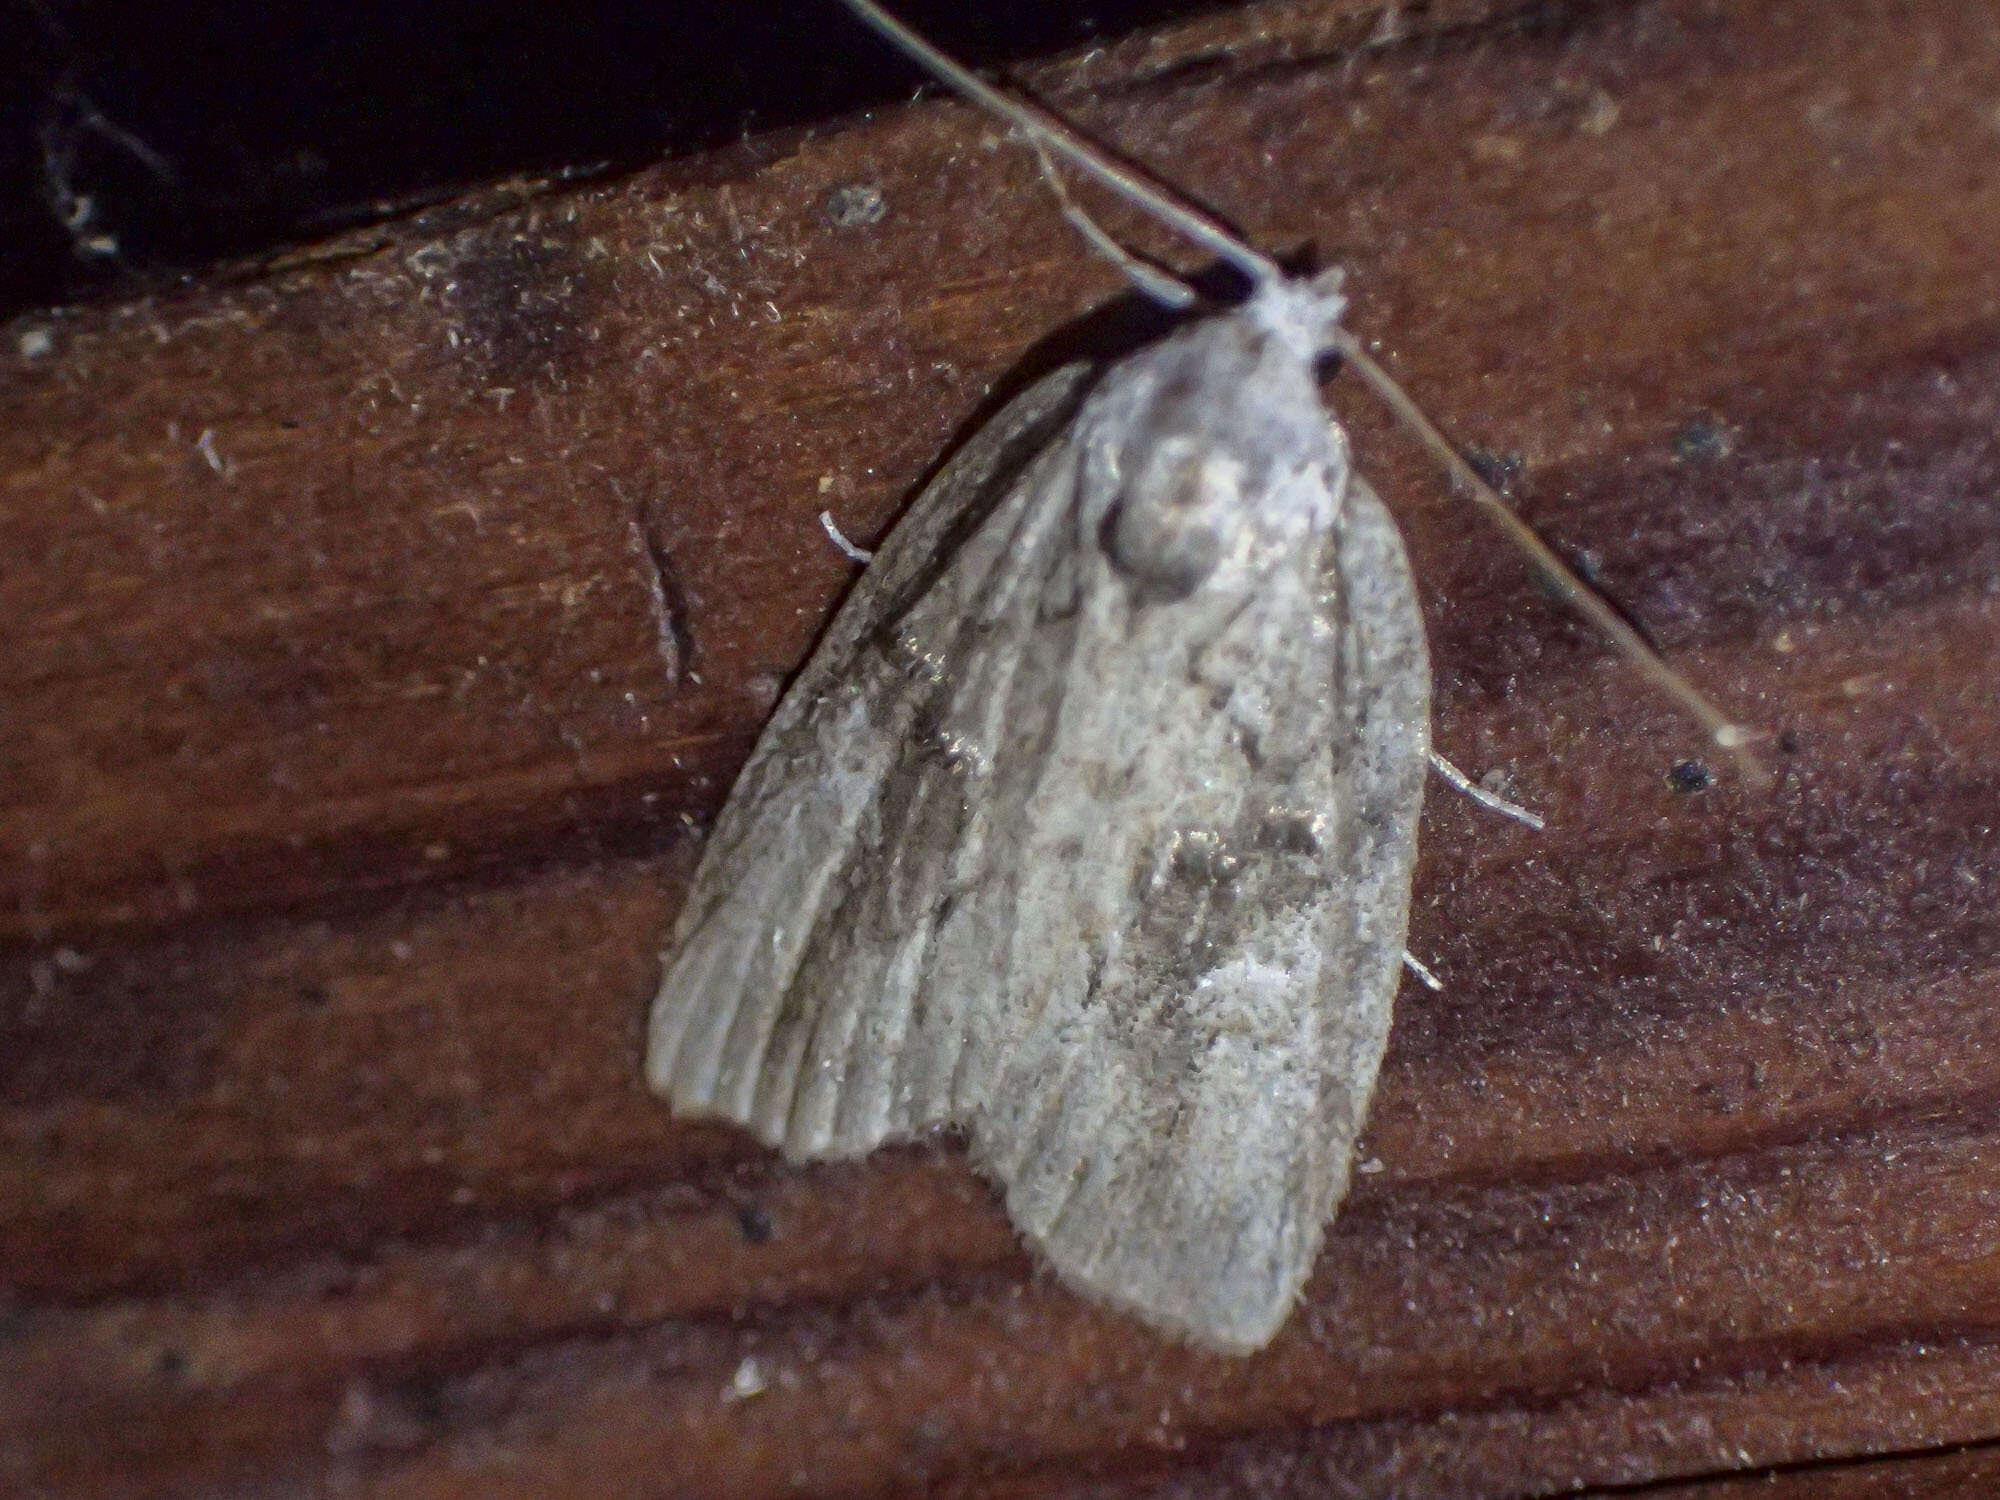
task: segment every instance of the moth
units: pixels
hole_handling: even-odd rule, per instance
[[[1429,746],[1430,675],[1418,598],[1400,536],[1322,405],[1315,367],[1330,352],[1356,366],[1565,589],[1680,696],[1689,690],[1481,484],[1343,328],[1339,272],[1294,279],[1195,209],[1100,153],[1059,121],[979,80],[866,0],[846,3],[936,74],[1231,262],[1252,284],[1249,297],[1103,369],[1074,366],[1042,378],[978,432],[912,503],[772,716],[717,821],[675,930],[648,1030],[647,1080],[680,1113],[730,1119],[795,1161],[849,1157],[947,1125],[960,1128],[1019,1231],[1069,1286],[1202,1346],[1245,1353],[1269,1342],[1297,1300],[1350,1173],[1399,983]],[[1181,301],[1156,271],[1137,273],[1147,290]],[[1725,719],[1693,697],[1709,726],[1732,737]]]

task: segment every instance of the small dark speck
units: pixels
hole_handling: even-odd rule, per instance
[[[1678,794],[1687,795],[1701,792],[1713,785],[1714,778],[1709,769],[1699,761],[1686,760],[1677,763],[1667,772],[1666,780],[1669,787]]]
[[[833,189],[827,194],[825,202],[826,217],[835,227],[845,229],[868,226],[879,222],[885,217],[887,209],[886,199],[878,187],[870,184],[850,184]]]
[[[740,1231],[747,1243],[759,1245],[768,1243],[775,1237],[776,1227],[768,1212],[755,1205],[744,1205],[738,1207],[737,1214]]]
[[[1566,560],[1577,575],[1594,588],[1604,588],[1604,565],[1602,556],[1594,550],[1585,548],[1574,551],[1564,550]],[[1534,586],[1539,594],[1552,601],[1562,602],[1562,593],[1552,582],[1536,572],[1534,576]]]
[[[1519,454],[1495,454],[1479,448],[1471,448],[1466,455],[1468,463],[1487,484],[1504,495],[1510,494],[1524,467],[1524,461]]]
[[[1711,462],[1728,456],[1734,450],[1734,436],[1726,425],[1711,418],[1699,418],[1683,426],[1672,438],[1672,449],[1677,459],[1690,463]]]
[[[1780,732],[1776,741],[1777,747],[1781,753],[1789,755],[1798,753],[1800,748],[1800,740],[1795,730],[1787,729]]]
[[[301,984],[298,991],[300,1000],[306,1005],[316,1009],[326,1005],[331,997],[326,987],[318,982],[307,981]]]
[[[188,1368],[188,1359],[183,1351],[170,1347],[159,1350],[153,1362],[154,1372],[161,1379],[167,1381],[178,1381],[186,1375]]]
[[[415,1416],[428,1423],[436,1422],[449,1414],[450,1396],[444,1376],[438,1372],[428,1372],[403,1383],[400,1388],[400,1395],[408,1410]]]

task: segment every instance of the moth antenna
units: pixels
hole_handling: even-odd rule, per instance
[[[854,14],[929,73],[967,99],[1019,128],[1033,141],[1062,156],[1129,201],[1231,265],[1260,287],[1284,281],[1282,269],[1203,211],[1131,165],[1114,159],[1106,150],[1045,109],[997,89],[919,35],[872,0],[842,0]]]
[[[1426,965],[1415,957],[1409,950],[1404,949],[1401,956],[1402,964],[1427,988],[1435,992],[1442,992],[1445,988],[1443,981]]]
[[[1335,328],[1330,336],[1336,350],[1404,426],[1413,432],[1450,479],[1455,490],[1479,507],[1522,553],[1565,602],[1595,625],[1652,683],[1700,722],[1717,745],[1730,753],[1748,778],[1759,785],[1768,780],[1763,766],[1749,748],[1752,733],[1730,719],[1662,656],[1542,539],[1470,465],[1394,379],[1362,347],[1350,330]]]
[[[1514,820],[1536,832],[1546,830],[1546,820],[1530,810],[1482,787],[1446,758],[1432,750],[1428,757],[1432,769],[1453,788],[1473,801],[1497,814]],[[827,517],[822,513],[823,522]]]
[[[1119,242],[1075,202],[1042,141],[1030,141],[1047,184],[1068,222],[1099,254],[1112,261],[1141,292],[1171,310],[1182,311],[1194,306],[1201,300],[1195,289],[1167,270],[1140,257]]]

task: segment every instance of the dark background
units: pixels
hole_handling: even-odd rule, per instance
[[[602,172],[711,147],[748,132],[800,125],[893,97],[915,85],[916,73],[829,0],[764,0],[750,4],[544,4],[446,0],[354,7],[209,3],[132,5],[61,0],[0,0],[0,316],[38,305],[135,292],[207,263],[313,238],[449,195],[470,184],[520,173]],[[1205,8],[1156,0],[963,6],[912,0],[901,13],[961,54],[983,63],[1036,55]]]

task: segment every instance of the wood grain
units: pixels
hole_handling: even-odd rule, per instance
[[[960,107],[920,102],[585,188],[516,185],[159,298],[17,319],[0,353],[0,1490],[94,1497],[340,1491],[377,1496],[897,1494],[1500,1495],[1654,1482],[1705,1496],[1769,1469],[1759,1493],[1984,1494],[2000,1424],[2000,677],[2000,15],[1980,3],[1664,0],[1384,12],[1304,0],[1221,12],[1034,73],[1057,104],[1202,194],[1267,245],[1350,266],[1356,322],[1437,416],[1680,662],[1770,735],[1773,787],[1744,785],[1596,642],[1552,607],[1343,381],[1330,392],[1410,538],[1434,632],[1440,748],[1549,817],[1541,837],[1434,793],[1411,942],[1448,988],[1406,988],[1357,1183],[1294,1323],[1255,1360],[1198,1356],[1079,1303],[1038,1275],[951,1141],[792,1171],[732,1131],[672,1122],[639,1085],[640,1022],[702,825],[852,573],[815,517],[872,540],[939,457],[1006,394],[1071,352],[1117,350],[1154,326],[1057,216],[1031,162]]]

